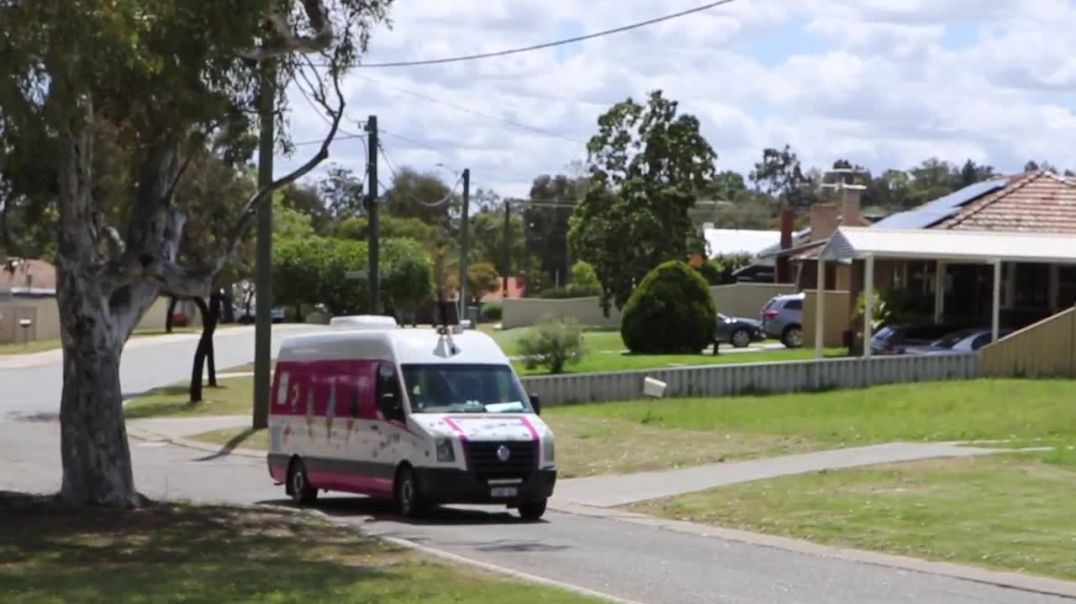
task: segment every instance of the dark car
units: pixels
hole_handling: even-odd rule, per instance
[[[715,342],[728,343],[737,348],[745,348],[755,341],[764,340],[766,336],[762,329],[760,322],[756,320],[736,317],[729,317],[719,313],[717,317],[717,326],[715,337]]]
[[[871,353],[877,355],[894,355],[905,354],[909,348],[927,346],[951,333],[961,330],[962,326],[944,325],[916,325],[892,325],[881,328],[871,339]]]
[[[237,322],[241,324],[254,324],[256,319],[254,311],[248,312],[237,309],[236,314]],[[271,310],[271,323],[283,323],[286,318],[286,311],[282,308],[275,308]]]
[[[914,346],[907,349],[908,354],[930,355],[975,352],[993,341],[993,334],[991,329],[981,328],[971,328],[953,332],[925,346]],[[1013,330],[1001,330],[998,335],[1003,338],[1011,334]]]

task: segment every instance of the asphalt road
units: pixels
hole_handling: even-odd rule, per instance
[[[420,523],[403,522],[387,513],[386,507],[361,498],[328,497],[318,507],[341,522],[358,526],[373,534],[403,538],[425,546],[631,600],[650,603],[779,602],[962,604],[969,603],[1057,604],[1071,600],[994,587],[961,580],[815,556],[605,519],[550,512],[543,523],[527,524],[496,508],[446,508]],[[132,441],[137,484],[146,495],[156,499],[176,498],[207,502],[283,503],[283,487],[272,486],[263,461],[249,458],[217,456],[161,443]],[[6,371],[0,375],[0,386],[8,393],[22,393],[26,400],[5,394],[0,405],[9,415],[0,417],[0,490],[47,492],[58,490],[60,479],[58,426],[54,421],[25,419],[33,412],[56,412],[58,386],[44,380],[59,380],[58,367]],[[124,358],[124,375],[132,392],[183,379],[193,343],[153,350],[145,349]],[[228,358],[249,361],[249,338],[217,343]]]
[[[121,360],[121,380],[126,394],[137,394],[153,388],[175,383],[189,378],[198,335],[167,336],[163,341],[130,340]],[[0,418],[39,415],[54,415],[58,414],[62,380],[62,366],[57,353],[57,361],[47,364],[23,368],[0,368]],[[218,370],[253,362],[254,336],[253,327],[236,327],[219,330],[214,343]],[[311,329],[304,326],[275,326],[272,351],[275,356],[283,335]]]

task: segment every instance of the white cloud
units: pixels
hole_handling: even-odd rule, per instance
[[[1047,159],[1062,167],[1076,167],[1076,119],[1071,104],[1076,94],[1076,6],[1060,0],[777,0],[764,3],[740,1],[710,12],[572,46],[483,61],[426,67],[360,70],[347,81],[349,116],[359,120],[376,113],[384,130],[425,143],[435,151],[385,134],[382,139],[395,163],[433,171],[438,161],[454,168],[470,167],[476,184],[512,196],[525,195],[534,176],[563,170],[570,161],[585,158],[584,141],[593,133],[596,118],[610,105],[629,96],[640,100],[657,87],[703,121],[704,132],[719,154],[719,168],[748,171],[764,147],[791,143],[807,163],[821,167],[842,156],[876,169],[909,167],[932,155],[959,162],[969,157],[1007,171],[1018,171],[1028,158]],[[654,3],[647,0],[622,0],[617,2],[473,0],[415,0],[395,4],[393,29],[375,32],[366,62],[438,57],[510,48],[614,26],[697,5],[697,0]],[[292,129],[295,140],[315,139],[326,128],[301,98],[292,97]],[[333,160],[361,171],[365,156],[360,141],[342,141],[333,147]],[[545,136],[485,116],[495,116],[564,137]],[[471,113],[414,96],[410,91],[471,109]],[[285,167],[302,160],[301,152],[278,163]]]

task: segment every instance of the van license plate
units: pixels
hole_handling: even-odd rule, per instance
[[[510,498],[518,496],[518,487],[511,486],[513,487],[495,487],[491,488],[491,498]]]

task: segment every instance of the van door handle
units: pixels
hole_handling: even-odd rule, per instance
[[[379,431],[379,426],[376,424],[374,424],[370,426],[372,430]]]

